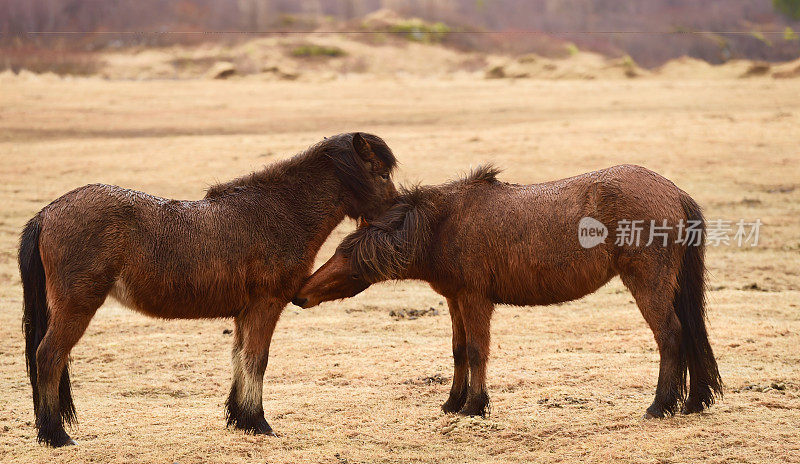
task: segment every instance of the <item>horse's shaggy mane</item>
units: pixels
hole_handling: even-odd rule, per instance
[[[478,182],[495,183],[499,181],[495,177],[502,171],[491,164],[485,164],[477,167],[461,178],[443,186],[413,186],[409,188],[401,188],[401,193],[391,208],[367,227],[362,227],[347,236],[339,246],[337,250],[349,256],[349,261],[353,271],[371,283],[387,280],[403,278],[408,269],[427,246],[438,209],[436,200],[442,195],[442,188]]]
[[[369,282],[374,283],[380,281],[401,278],[408,268],[426,247],[432,231],[431,227],[437,213],[437,207],[434,200],[439,194],[435,187],[423,187],[415,186],[407,189],[403,188],[394,205],[377,220],[373,222],[367,227],[361,227],[346,237],[337,249],[347,255],[354,271]]]
[[[326,138],[291,158],[270,165],[261,170],[208,188],[205,199],[214,199],[252,188],[267,185],[291,175],[295,169],[319,169],[326,165],[332,165],[340,181],[352,191],[358,198],[367,199],[375,194],[373,183],[370,178],[370,174],[355,149],[353,142],[356,135],[361,136],[369,145],[373,153],[391,172],[397,165],[396,159],[388,145],[378,136],[365,133],[346,133]]]
[[[487,163],[479,166],[473,169],[459,180],[462,182],[481,182],[494,183],[498,182],[497,176],[503,171],[496,167],[491,163]]]

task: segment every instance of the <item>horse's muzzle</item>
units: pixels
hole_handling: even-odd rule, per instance
[[[291,300],[292,304],[293,304],[302,308],[304,308],[304,305],[308,302],[308,298],[303,298],[296,297]]]

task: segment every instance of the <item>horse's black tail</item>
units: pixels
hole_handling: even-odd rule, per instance
[[[690,377],[689,395],[684,408],[685,412],[697,412],[714,403],[715,395],[721,397],[723,388],[722,381],[712,349],[709,342],[706,324],[705,297],[705,282],[706,272],[704,260],[705,252],[704,237],[700,236],[697,243],[688,243],[685,250],[682,264],[678,276],[678,286],[673,302],[673,306],[682,328],[681,339],[681,365],[687,366]],[[686,194],[682,192],[681,201],[687,220],[687,227],[697,223],[704,234],[706,228],[705,221],[700,208],[694,200]]]
[[[26,343],[25,354],[27,371],[32,386],[34,409],[37,419],[39,410],[39,395],[37,365],[37,350],[47,330],[49,319],[47,300],[45,274],[39,248],[39,238],[41,230],[41,224],[39,214],[28,222],[21,235],[19,251],[19,264],[23,290],[23,318],[22,325]],[[69,375],[68,365],[64,367],[59,386],[59,412],[62,419],[68,423],[74,423],[76,419],[76,413],[72,399]]]

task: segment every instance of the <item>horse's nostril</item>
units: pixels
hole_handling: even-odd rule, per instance
[[[307,298],[303,298],[295,297],[294,299],[293,297],[292,304],[293,304],[297,306],[302,307],[306,304],[308,300]]]

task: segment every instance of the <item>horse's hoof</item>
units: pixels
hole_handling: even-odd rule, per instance
[[[52,430],[48,428],[43,428],[39,430],[37,440],[41,443],[54,448],[60,448],[60,447],[77,445],[77,442],[70,437],[62,427],[55,430]]]
[[[489,404],[489,396],[484,392],[468,397],[465,404],[458,413],[467,416],[477,416],[486,417]]]
[[[645,413],[642,419],[662,419],[670,415],[672,415],[671,410],[665,408],[659,404],[654,403],[647,408]]]
[[[465,400],[464,398],[454,398],[450,397],[445,403],[443,403],[441,407],[444,413],[458,413],[462,408],[464,406]]]
[[[489,404],[489,397],[485,392],[481,392],[473,396],[472,394],[467,398],[466,403],[459,412],[459,414],[467,416],[479,416],[486,417]]]
[[[481,410],[476,409],[462,408],[458,413],[459,415],[475,417],[485,417],[485,412]]]
[[[651,411],[649,408],[642,417],[643,420],[663,419],[667,416],[664,413],[660,413],[656,411]]]
[[[77,442],[73,439],[68,436],[67,437],[59,441],[51,442],[50,444],[53,448],[57,448],[69,446],[76,446]]]
[[[233,425],[236,429],[244,431],[246,433],[255,435],[276,436],[268,422],[262,417],[256,417],[247,419],[231,420],[229,425]]]
[[[442,404],[441,408],[444,413],[449,414],[456,413],[460,411],[460,407],[456,405],[450,404],[449,401]]]
[[[486,404],[468,402],[462,409],[458,411],[458,414],[466,416],[475,416],[486,417]]]
[[[270,428],[266,429],[253,430],[253,434],[256,435],[261,435],[266,436],[277,437],[278,435]]]
[[[255,435],[276,436],[273,430],[266,420],[262,418],[258,422],[254,428],[253,427],[252,433]]]
[[[691,400],[687,400],[687,401],[683,406],[681,410],[681,414],[686,415],[696,413],[701,413],[704,408],[702,403],[692,402]]]

